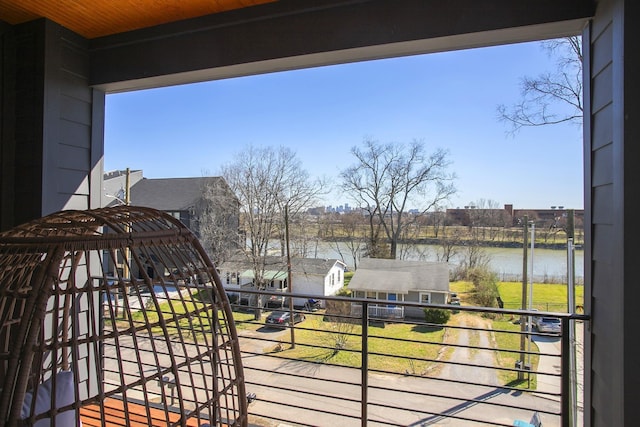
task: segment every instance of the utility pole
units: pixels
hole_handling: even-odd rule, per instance
[[[528,308],[531,312],[533,308],[533,299],[534,277],[534,258],[535,236],[535,221],[531,221],[531,259],[530,266],[529,285],[529,289]],[[531,315],[527,317],[528,319],[528,362],[528,366],[530,370],[531,364],[531,349],[532,337],[531,332],[533,329],[533,318]]]
[[[124,251],[124,255],[123,278],[124,280],[123,297],[124,315],[130,312],[129,308],[128,299],[127,294],[128,296],[129,286],[126,282],[130,282],[131,277],[130,265],[129,267],[130,254],[129,247],[125,246]],[[126,167],[125,190],[125,205],[130,207],[130,168]],[[128,235],[131,231],[131,227],[129,223],[125,223],[125,231]]]
[[[293,297],[291,294],[293,293],[292,272],[290,252],[289,227],[288,206],[288,201],[284,208],[285,230],[286,255],[287,261],[287,275],[289,298],[289,312],[290,324],[291,344],[291,348],[295,348],[295,323],[293,301]]]
[[[567,238],[567,278],[568,314],[574,314],[576,309],[575,294],[575,256],[574,233],[574,210],[567,210],[567,228],[566,232]],[[569,367],[570,377],[569,398],[571,410],[570,417],[570,425],[575,425],[575,420],[577,420],[577,363],[576,359],[577,357],[575,324],[575,320],[569,320],[569,335],[568,339],[570,344]]]
[[[526,310],[527,306],[527,285],[528,281],[527,278],[528,268],[527,264],[528,256],[527,252],[528,248],[528,216],[525,215],[522,220],[523,222],[523,263],[522,286],[522,310]],[[520,339],[520,355],[519,368],[522,370],[518,372],[518,380],[524,380],[524,374],[523,370],[525,365],[525,355],[526,337],[525,333],[527,329],[526,316],[520,316],[520,328],[521,332]]]
[[[130,206],[130,168],[126,168],[125,193],[125,199],[124,201],[126,206]],[[124,254],[124,258],[123,275],[125,279],[130,279],[129,258],[129,248],[125,246]],[[125,230],[128,234],[130,231],[130,227],[127,223],[125,226]]]

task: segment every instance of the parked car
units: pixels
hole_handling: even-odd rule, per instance
[[[269,326],[286,327],[291,325],[290,318],[290,313],[287,311],[273,311],[268,315],[266,319],[265,324]],[[298,312],[294,312],[294,324],[301,322],[306,319],[303,313]]]
[[[284,307],[288,305],[288,301],[289,301],[288,297],[283,296],[279,296],[271,295],[273,296],[269,296],[266,302],[266,307],[271,308]]]
[[[561,332],[561,322],[559,318],[555,317],[548,317],[543,316],[539,317],[533,317],[533,325],[535,329],[539,332],[547,333],[560,334]]]

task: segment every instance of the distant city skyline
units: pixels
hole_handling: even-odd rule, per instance
[[[106,105],[105,142],[105,170],[130,168],[143,170],[145,176],[151,178],[194,177],[220,174],[220,167],[232,161],[234,155],[250,145],[288,146],[294,150],[311,176],[331,178],[333,190],[319,205],[355,204],[339,188],[339,172],[354,162],[350,149],[368,138],[384,142],[408,143],[415,139],[425,141],[428,153],[440,147],[448,150],[452,164],[450,171],[456,173],[458,192],[445,207],[459,207],[475,203],[480,199],[491,200],[501,205],[508,203],[527,208],[560,205],[576,209],[583,208],[583,169],[581,128],[569,124],[522,129],[517,135],[507,135],[508,127],[499,121],[496,107],[500,104],[512,105],[520,101],[519,82],[525,76],[536,76],[552,69],[554,65],[538,42],[510,45],[364,62],[228,79],[203,83],[108,95]]]
[[[503,209],[509,205],[516,210],[556,210],[561,211],[575,208],[564,207],[564,205],[534,206],[515,206],[509,203],[505,203],[495,208],[496,209]],[[331,212],[350,212],[359,209],[357,206],[351,206],[348,202],[336,205],[324,205],[325,210]],[[463,206],[453,206],[446,208],[444,208],[440,211],[444,211],[447,209],[475,209],[478,207],[471,205],[467,205]],[[410,208],[406,211],[409,213],[417,213],[422,212],[416,208]]]

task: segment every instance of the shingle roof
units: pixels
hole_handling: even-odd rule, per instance
[[[389,291],[406,294],[410,291],[436,291],[449,292],[449,269],[447,263],[363,258],[360,262],[349,284],[349,288],[354,290]]]
[[[346,265],[343,262],[337,259],[298,258],[291,258],[292,268],[292,272],[296,274],[313,275],[318,275],[325,276],[337,262],[343,267]],[[221,270],[228,271],[243,271],[252,269],[251,262],[242,255],[238,255],[230,260],[226,261],[218,266]],[[287,271],[286,257],[267,256],[265,259],[265,271]]]
[[[184,211],[195,205],[198,200],[203,197],[203,190],[207,184],[215,184],[222,181],[226,187],[226,182],[220,177],[200,177],[196,178],[174,178],[152,179],[144,178],[131,187],[131,204],[137,206],[149,207],[164,211]]]

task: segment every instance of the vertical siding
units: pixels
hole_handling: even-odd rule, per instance
[[[49,20],[41,19],[7,28],[2,35],[1,90],[2,100],[0,161],[2,162],[0,225],[3,229],[64,209],[84,209],[100,206],[102,174],[104,106],[104,94],[88,86],[89,64],[89,42]]]
[[[586,354],[591,360],[591,369],[586,375],[585,425],[602,426],[636,425],[638,419],[633,403],[640,374],[640,352],[635,349],[640,323],[635,306],[640,299],[640,289],[637,284],[638,240],[637,211],[634,207],[640,175],[638,164],[638,133],[637,104],[638,94],[631,90],[637,75],[632,66],[638,55],[636,22],[637,12],[632,17],[630,3],[623,0],[603,0],[598,3],[596,16],[588,33],[586,84],[585,155],[587,223],[591,223],[586,240],[589,244],[584,257],[592,261],[586,267],[587,294],[592,297],[586,300],[587,308],[592,315],[591,331],[586,340]]]
[[[590,136],[587,164],[590,180],[588,184],[589,192],[586,202],[591,224],[587,240],[590,244],[591,261],[588,272],[591,300],[586,302],[587,308],[592,314],[591,335],[587,345],[591,352],[591,371],[586,384],[596,392],[590,396],[591,420],[592,425],[607,425],[607,420],[613,425],[623,425],[621,416],[622,402],[620,373],[614,368],[620,364],[615,360],[622,355],[619,339],[611,330],[620,331],[623,326],[620,314],[607,308],[621,304],[620,297],[612,290],[623,284],[614,281],[615,253],[619,251],[618,244],[615,240],[615,233],[618,220],[614,216],[613,207],[615,190],[613,128],[613,52],[612,48],[613,26],[611,11],[611,1],[600,5],[597,16],[592,25],[588,40],[590,53],[588,78],[589,82],[587,124],[590,130],[586,133]],[[610,398],[619,403],[610,405]],[[603,390],[608,390],[608,395],[601,394]],[[601,348],[608,348],[604,353]]]
[[[41,202],[40,198],[42,177],[43,89],[44,84],[42,72],[44,51],[42,30],[40,26],[31,23],[14,27],[3,36],[3,53],[5,69],[3,84],[3,123],[5,127],[2,144],[6,156],[3,160],[3,173],[6,184],[3,188],[4,205],[3,212],[3,229],[41,216]]]
[[[14,119],[13,117],[14,109],[10,107],[13,105],[13,90],[7,83],[9,75],[13,75],[12,67],[15,63],[10,59],[14,50],[11,35],[11,26],[0,21],[0,231],[10,228],[14,220],[14,172],[15,168],[14,159],[13,128]]]
[[[622,71],[614,73],[614,93],[621,98],[621,111],[614,115],[614,142],[618,131],[623,144],[617,158],[624,166],[617,169],[623,178],[622,195],[616,205],[622,207],[624,216],[620,234],[624,244],[624,256],[621,260],[624,278],[622,313],[624,317],[624,335],[621,339],[624,353],[622,369],[624,377],[624,420],[627,425],[638,425],[638,411],[636,406],[640,376],[640,351],[637,342],[640,332],[640,318],[637,307],[640,297],[637,266],[640,259],[640,225],[637,200],[639,195],[640,169],[638,162],[640,158],[640,107],[638,103],[640,99],[640,31],[638,24],[640,17],[640,2],[629,0],[619,1],[617,19],[621,21],[614,33],[614,58],[622,58],[618,62]]]
[[[43,159],[43,192],[42,215],[64,209],[85,209],[99,206],[101,194],[100,189],[102,162],[102,132],[104,96],[96,93],[88,84],[89,66],[88,41],[49,21],[45,21],[47,50],[45,73],[49,83],[45,89],[46,108],[44,114],[47,132],[43,137],[44,142]]]
[[[2,172],[1,181],[2,207],[0,211],[0,225],[3,230],[50,213],[64,209],[84,209],[100,206],[101,193],[104,120],[104,93],[88,86],[89,64],[89,42],[49,20],[41,19],[10,27],[2,27],[1,102],[0,136],[2,145],[0,157]]]

